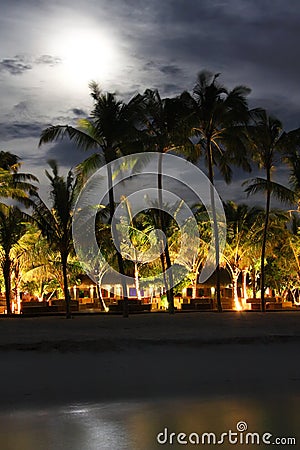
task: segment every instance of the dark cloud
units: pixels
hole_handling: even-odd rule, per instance
[[[34,61],[38,64],[42,64],[47,65],[52,67],[58,64],[61,64],[62,60],[60,58],[49,55],[41,55]]]
[[[226,82],[233,84],[247,83],[254,91],[266,91],[270,96],[279,89],[283,89],[282,95],[287,96],[292,88],[299,92],[300,59],[295,58],[295,50],[300,40],[300,5],[290,0],[284,2],[264,0],[260,1],[233,0],[189,2],[189,8],[186,2],[168,0],[162,1],[152,0],[150,9],[145,12],[142,31],[139,23],[134,23],[134,18],[137,13],[133,12],[128,34],[136,55],[142,55],[144,70],[153,71],[163,60],[166,67],[170,61],[175,67],[183,69],[187,76],[184,80],[192,81],[198,71],[205,68],[222,73]],[[179,86],[184,74],[177,71],[174,75],[177,79]]]
[[[17,55],[11,58],[7,58],[0,60],[0,72],[7,72],[13,75],[20,75],[29,70],[33,69],[35,64],[40,65],[47,65],[52,67],[56,65],[61,63],[61,59],[50,55],[41,55],[35,59],[27,57],[21,55]]]
[[[300,110],[298,101],[292,95],[289,99],[283,95],[275,94],[271,97],[256,97],[252,96],[249,100],[249,104],[251,108],[262,106],[272,115],[279,119],[282,123],[283,127],[287,131],[300,127]]]
[[[296,56],[300,38],[300,3],[294,0],[185,0],[152,0],[148,2],[141,0],[73,0],[71,9],[68,0],[48,2],[44,0],[30,0],[25,3],[20,0],[4,0],[4,10],[9,16],[12,23],[27,24],[28,40],[22,38],[26,32],[22,27],[14,29],[11,38],[4,40],[9,30],[3,31],[5,24],[3,10],[0,18],[3,42],[14,41],[14,36],[24,40],[24,45],[11,49],[8,55],[19,55],[24,51],[32,57],[8,57],[0,62],[0,71],[19,75],[42,64],[46,66],[59,66],[60,60],[54,56],[55,52],[39,45],[26,48],[27,42],[43,42],[45,30],[41,28],[40,40],[36,39],[37,35],[32,34],[32,13],[41,25],[45,16],[54,20],[76,15],[81,18],[74,20],[74,28],[79,28],[82,22],[91,23],[91,28],[96,27],[115,40],[126,57],[124,65],[103,82],[106,89],[119,92],[126,98],[147,88],[157,88],[163,96],[176,95],[185,89],[191,90],[196,80],[197,72],[203,69],[221,73],[220,81],[230,88],[241,83],[251,87],[250,105],[264,107],[282,120],[286,130],[300,126],[300,59]],[[48,114],[48,104],[52,105],[50,122],[76,124],[77,118],[88,116],[87,98],[81,100],[74,89],[74,99],[63,89],[59,92],[59,81],[55,78],[56,90],[61,96],[61,102],[54,108],[48,88],[54,85],[42,84],[36,78],[33,90],[20,84],[17,94],[3,87],[2,98],[8,96],[7,105],[15,104],[11,126],[0,122],[0,137],[39,136],[44,124],[37,123],[49,120],[32,112],[38,101],[40,114]],[[48,158],[61,158],[61,163],[68,167],[83,159],[86,155],[76,150],[71,143],[59,142],[46,152]],[[241,199],[245,197],[239,182],[249,174],[237,172],[237,177],[224,191],[226,195]],[[33,125],[23,123],[22,119],[30,120],[26,113],[31,115]],[[32,100],[31,106],[24,102],[24,98]],[[51,77],[57,73],[51,68]],[[13,22],[18,14],[19,22]],[[32,80],[36,74],[32,71]],[[20,78],[14,77],[14,82]]]
[[[8,58],[0,60],[0,72],[8,72],[12,75],[19,75],[32,69],[32,65],[25,62],[23,58],[19,56],[16,56],[12,58]]]
[[[182,71],[182,69],[175,65],[171,65],[173,64],[169,65],[165,65],[161,67],[160,66],[160,71],[165,74],[167,75],[174,76],[178,76]]]
[[[56,160],[61,166],[68,168],[74,167],[75,166],[87,158],[94,153],[91,149],[88,153],[78,149],[75,144],[66,139],[57,142],[49,149],[44,153],[44,157],[45,161],[52,159]]]
[[[25,122],[24,123],[20,122],[0,123],[0,141],[6,141],[14,139],[31,138],[37,138],[40,136],[41,132],[46,125],[39,122]]]
[[[83,109],[79,108],[72,108],[70,111],[76,116],[80,117],[88,115],[87,114]]]

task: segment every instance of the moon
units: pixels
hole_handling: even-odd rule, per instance
[[[52,43],[61,61],[61,77],[65,78],[65,81],[73,85],[86,85],[92,80],[104,80],[111,76],[116,70],[116,66],[119,59],[117,47],[113,39],[100,31],[87,28],[79,28],[66,30],[55,36],[55,40]]]

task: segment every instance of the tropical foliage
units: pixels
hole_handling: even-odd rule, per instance
[[[61,175],[55,161],[49,161],[51,171],[45,170],[50,186],[50,207],[42,198],[34,182],[38,181],[34,175],[20,172],[21,162],[18,156],[6,151],[0,151],[0,220],[0,257],[7,313],[11,313],[12,295],[19,297],[20,289],[26,289],[41,299],[61,290],[64,294],[67,318],[71,317],[70,283],[76,284],[76,278],[82,269],[73,251],[72,224],[74,208],[80,189],[91,174],[102,165],[106,165],[108,184],[108,198],[97,214],[96,229],[97,242],[108,263],[99,267],[97,288],[102,307],[106,308],[101,291],[102,280],[111,265],[121,274],[134,276],[137,297],[142,298],[143,275],[156,282],[158,275],[173,266],[175,260],[188,274],[179,287],[173,288],[172,269],[164,280],[164,291],[167,296],[169,312],[174,312],[174,293],[186,285],[191,285],[195,297],[199,273],[204,266],[213,231],[216,245],[216,297],[218,310],[222,312],[221,283],[221,270],[226,269],[229,274],[236,309],[244,309],[247,296],[255,297],[260,290],[262,310],[266,310],[266,288],[272,289],[280,296],[289,292],[297,302],[295,291],[300,288],[300,223],[298,207],[300,195],[300,129],[284,131],[281,121],[260,107],[249,111],[247,98],[251,89],[242,85],[229,89],[220,82],[220,75],[202,70],[191,93],[186,91],[176,97],[164,98],[156,89],[148,89],[125,102],[114,93],[102,91],[96,83],[90,83],[93,106],[89,117],[80,119],[77,126],[65,125],[53,125],[41,131],[40,145],[67,138],[87,154],[87,158],[65,176]],[[163,198],[162,155],[171,152],[205,168],[212,187],[221,176],[227,184],[231,182],[234,166],[245,172],[255,169],[259,175],[243,182],[243,188],[248,195],[263,193],[265,197],[265,209],[231,202],[224,203],[227,221],[227,243],[222,255],[219,250],[217,220],[214,207],[215,197],[213,187],[210,193],[213,217],[212,225],[202,205],[192,205],[200,238],[199,253],[191,258],[188,251],[179,255],[180,243],[188,239],[188,234],[179,229],[175,219],[163,211]],[[117,197],[111,163],[121,156],[143,152],[147,163],[147,152],[158,152],[157,185],[159,191],[157,202],[133,217],[129,200]],[[129,241],[119,242],[119,251],[113,244],[113,235],[116,240],[118,233],[113,218],[119,201],[124,201],[129,219]],[[160,257],[147,263],[139,256],[151,248],[153,232],[159,228],[166,237],[160,241]],[[281,164],[289,174],[289,183],[284,186],[276,182],[275,171]],[[128,300],[127,285],[123,283],[123,315],[128,317]],[[285,209],[278,211],[272,209],[271,198],[281,201]]]

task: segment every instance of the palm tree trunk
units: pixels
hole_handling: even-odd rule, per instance
[[[162,196],[162,161],[163,153],[159,151],[158,168],[158,204],[159,212],[158,210],[159,221],[159,225],[166,237],[165,247],[164,252],[166,263],[167,271],[169,268],[168,276],[163,278],[167,281],[166,291],[168,302],[168,309],[170,314],[174,314],[175,309],[174,308],[174,302],[173,283],[172,266],[169,252],[169,248],[167,239],[166,226],[164,218],[164,213],[162,210],[163,203]],[[163,272],[165,267],[162,267]],[[161,257],[161,262],[163,261]]]
[[[197,275],[198,275],[196,271],[196,275],[195,278],[192,283],[192,297],[195,298],[197,297]]]
[[[11,261],[9,257],[9,255],[5,255],[5,259],[3,265],[3,272],[5,287],[6,306],[7,314],[11,314]]]
[[[212,153],[211,142],[210,138],[207,138],[206,147],[207,149],[208,163],[209,179],[211,184],[210,189],[210,197],[212,209],[213,221],[213,225],[215,245],[215,249],[216,277],[216,288],[217,304],[218,312],[222,312],[221,294],[220,271],[220,259],[219,240],[219,236],[215,204],[214,185],[213,162]]]
[[[140,300],[142,299],[140,288],[139,277],[138,260],[138,256],[135,246],[134,249],[134,272],[135,286],[137,299]],[[130,226],[134,227],[132,213],[130,203],[129,205],[128,199],[125,198],[125,202],[130,222]]]
[[[256,270],[254,267],[251,271],[250,276],[251,276],[252,290],[252,297],[255,298],[256,298],[257,293],[256,284]]]
[[[247,277],[248,269],[243,269],[242,272],[242,301],[245,307],[246,304],[247,294]]]
[[[64,294],[66,306],[66,318],[69,319],[71,318],[70,297],[69,288],[68,289],[67,270],[67,264],[68,254],[65,252],[61,252],[62,269],[63,275]]]
[[[96,287],[97,295],[101,304],[101,306],[102,310],[106,312],[108,311],[108,307],[106,306],[102,293],[101,286],[102,276],[101,279],[96,283]]]
[[[124,262],[121,254],[117,247],[117,259],[119,272],[121,275],[121,281],[123,293],[123,317],[127,319],[129,315],[127,285],[125,279],[124,280],[125,275]],[[109,197],[109,205],[110,215],[109,222],[111,225],[115,240],[118,240],[117,231],[115,225],[112,219],[114,215],[115,209],[114,192],[112,182],[112,176],[111,167],[108,163],[107,168],[108,181]]]
[[[135,261],[134,266],[134,270],[135,286],[137,298],[138,300],[142,300],[141,289],[140,291],[139,274],[138,265]]]
[[[240,310],[241,308],[241,307],[238,296],[238,281],[239,273],[240,273],[239,269],[234,269],[232,277],[233,287],[233,293],[234,307],[236,310]]]
[[[265,312],[265,259],[266,247],[268,228],[269,221],[270,205],[271,195],[271,191],[268,184],[267,192],[265,220],[264,227],[262,244],[261,259],[261,275],[260,279],[261,299],[261,307],[263,312]],[[271,179],[270,171],[271,170],[267,169],[267,182],[270,183],[270,177]]]
[[[20,314],[21,312],[21,304],[20,289],[19,289],[21,278],[20,269],[20,265],[19,261],[15,264],[14,271],[14,282],[15,286],[14,290],[14,294],[17,305],[17,314]]]

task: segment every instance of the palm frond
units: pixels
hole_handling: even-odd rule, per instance
[[[97,148],[102,145],[102,141],[100,137],[96,135],[95,129],[93,126],[93,134],[90,134],[83,129],[78,129],[68,125],[62,126],[61,124],[56,126],[51,126],[42,131],[39,143],[39,147],[43,144],[59,140],[67,137],[78,146],[81,150],[87,151],[91,149]]]
[[[249,185],[245,190],[248,196],[261,192],[265,193],[269,191],[275,198],[284,203],[297,203],[298,198],[294,191],[280,184],[273,181],[268,181],[265,179],[257,177],[253,179],[245,181],[243,185]]]
[[[75,174],[80,177],[82,177],[82,178],[83,184],[91,174],[92,173],[96,170],[104,166],[105,162],[104,155],[100,153],[95,153],[90,156],[91,157],[86,158],[83,162],[79,163],[75,168]]]

